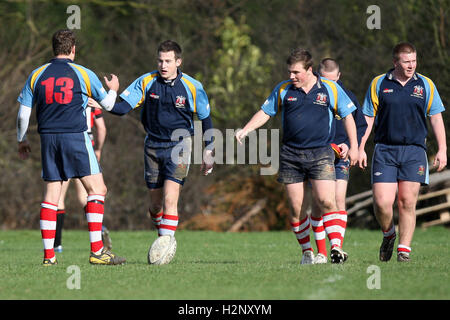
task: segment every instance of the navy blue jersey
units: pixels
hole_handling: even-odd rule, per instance
[[[335,82],[321,77],[317,75],[318,79],[316,83],[311,90],[307,94],[300,88],[293,86],[290,80],[284,81],[277,85],[261,108],[264,112],[270,116],[275,116],[280,109],[282,113],[283,133],[283,144],[299,149],[322,147],[329,145],[333,141],[334,135],[334,116],[337,115],[344,118],[356,109],[353,103],[341,87]]]
[[[373,79],[368,89],[363,106],[363,110],[364,114],[371,117],[375,117],[375,133],[374,142],[390,145],[416,145],[426,149],[426,139],[428,131],[427,126],[426,117],[443,112],[445,109],[438,92],[434,84],[429,78],[417,73],[403,86],[395,79],[392,73],[393,69],[386,73],[378,76]]]
[[[74,63],[69,59],[54,58],[48,63],[34,70],[30,75],[18,99],[19,103],[27,107],[36,107],[36,113],[39,133],[72,133],[83,132],[87,130],[87,120],[85,111],[89,96],[100,102],[106,96],[106,92],[97,76],[90,70]]]
[[[172,135],[176,129],[185,130],[186,136],[193,135],[194,131],[193,120],[193,115],[196,114],[201,121],[210,115],[210,108],[207,95],[200,82],[189,76],[179,71],[177,77],[173,80],[167,81],[160,77],[158,71],[154,71],[143,75],[136,79],[128,88],[124,90],[120,96],[125,101],[134,109],[142,105],[141,116],[141,121],[151,141],[160,142],[168,142],[172,141]]]
[[[349,90],[345,88],[340,80],[336,81],[343,89],[355,105],[356,109],[352,114],[356,125],[358,146],[360,144],[362,136],[364,135],[367,128],[367,123],[366,121],[360,105],[355,95]],[[333,142],[338,145],[344,143],[350,147],[350,143],[343,123],[340,117],[336,116],[335,126],[335,136]]]

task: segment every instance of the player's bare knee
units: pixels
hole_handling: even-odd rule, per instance
[[[337,210],[336,206],[336,202],[331,199],[318,199],[318,201],[317,201],[319,206],[322,210],[324,212],[330,212],[335,211]]]
[[[399,198],[398,201],[398,205],[399,209],[402,209],[408,211],[413,211],[416,205],[416,201],[415,199],[403,198]]]
[[[376,201],[374,205],[375,212],[381,214],[390,214],[392,211],[392,203],[388,201]]]
[[[341,199],[337,198],[336,201],[337,210],[340,211],[344,211],[346,210],[346,206],[345,199]]]
[[[101,184],[103,185],[94,186],[89,190],[87,190],[88,194],[94,194],[106,196],[107,192],[107,188],[105,184]]]

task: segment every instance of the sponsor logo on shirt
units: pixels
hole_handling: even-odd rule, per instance
[[[424,88],[422,86],[418,85],[417,84],[414,88],[413,93],[412,92],[411,96],[419,98],[422,98],[423,100],[423,92]]]
[[[324,106],[326,106],[328,101],[328,97],[327,94],[323,93],[318,93],[316,97],[316,100],[312,103]]]
[[[185,108],[186,101],[186,97],[182,96],[176,96],[176,100],[175,105],[177,108]]]
[[[160,98],[159,95],[158,95],[154,93],[150,93],[150,98],[155,99],[159,99]]]
[[[385,88],[383,91],[383,93],[392,93],[393,91],[393,89],[391,89]]]
[[[290,97],[292,96],[288,97],[287,101],[290,102],[297,101],[297,98],[295,97]]]

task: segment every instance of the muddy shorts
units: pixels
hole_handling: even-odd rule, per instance
[[[335,180],[336,177],[334,164],[335,156],[333,149],[329,146],[306,149],[298,149],[283,145],[280,151],[280,168],[277,181],[285,184],[289,184],[302,182],[308,179],[323,180]]]
[[[149,145],[148,140],[146,140],[144,151],[144,171],[146,184],[149,189],[154,189],[161,188],[164,184],[164,180],[171,180],[180,184],[183,185],[188,174],[191,155],[191,138],[189,137],[176,145],[169,147],[154,147]]]

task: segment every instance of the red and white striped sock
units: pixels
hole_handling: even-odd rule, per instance
[[[393,224],[389,229],[385,231],[383,230],[382,229],[383,235],[384,237],[390,239],[395,238],[396,236],[395,225]]]
[[[47,202],[42,202],[40,212],[40,226],[41,234],[43,242],[44,250],[44,259],[51,259],[53,262],[55,258],[54,244],[56,229],[56,219],[57,205],[52,204]]]
[[[175,215],[163,214],[161,221],[159,226],[158,233],[159,236],[168,235],[174,235],[178,225],[178,215]]]
[[[85,208],[86,216],[88,224],[90,244],[91,250],[94,254],[100,254],[103,248],[102,233],[102,226],[104,211],[104,204],[105,196],[92,194],[87,196],[87,204]]]
[[[322,217],[318,218],[311,216],[311,224],[318,252],[322,254],[327,257],[326,239],[326,235],[325,230],[323,224],[323,219]]]
[[[399,244],[397,248],[397,253],[405,253],[409,255],[411,252],[411,248],[407,246]]]
[[[345,211],[338,211],[336,212],[331,212],[323,214],[323,223],[330,242],[331,248],[337,246],[342,248],[343,236],[345,232],[347,221],[347,215]]]
[[[158,213],[154,214],[149,210],[149,211],[153,224],[157,230],[159,229],[163,215],[163,211],[162,210]]]
[[[310,223],[308,215],[307,217],[302,220],[298,222],[294,223],[291,222],[292,230],[296,236],[298,242],[301,246],[302,250],[302,252],[304,252],[308,250],[313,251],[310,241]]]

